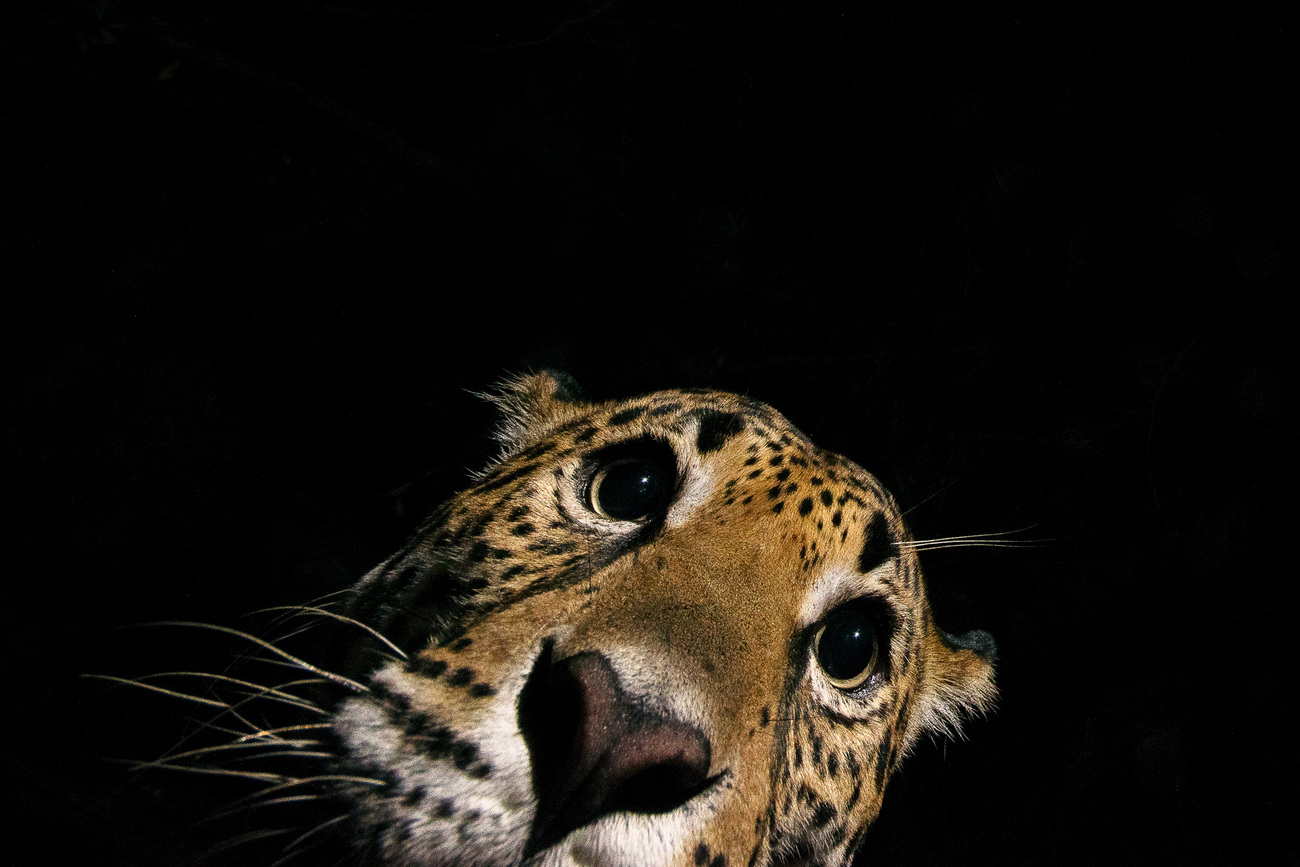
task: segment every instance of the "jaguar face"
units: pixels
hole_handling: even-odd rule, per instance
[[[739,396],[707,391],[669,391],[611,404],[584,404],[564,379],[543,374],[515,379],[495,398],[503,410],[502,455],[472,486],[437,510],[411,542],[359,583],[347,614],[392,643],[352,652],[355,686],[329,719],[339,745],[335,774],[349,806],[350,836],[363,863],[429,865],[835,865],[848,863],[875,816],[890,775],[921,734],[955,731],[963,714],[987,710],[994,699],[991,640],[983,633],[949,637],[932,621],[920,568],[896,504],[874,478],[854,463],[817,448],[772,408]]]

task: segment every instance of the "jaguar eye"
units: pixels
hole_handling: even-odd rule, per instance
[[[814,639],[814,653],[819,664],[832,684],[842,690],[852,690],[862,685],[876,670],[880,651],[877,630],[867,613],[856,607],[843,607],[832,613],[818,631]]]
[[[665,460],[638,456],[614,460],[600,467],[592,478],[589,489],[590,506],[601,516],[618,521],[643,521],[666,507],[672,494],[676,477],[676,467]]]

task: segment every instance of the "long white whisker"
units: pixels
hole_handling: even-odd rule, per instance
[[[231,731],[227,733],[238,736],[239,741],[265,737],[278,738],[278,735],[285,732],[327,729],[332,727],[330,723],[310,723],[266,729],[250,734],[241,735],[237,732]]]
[[[346,813],[320,823],[310,829],[286,845],[285,850],[292,850],[296,848],[313,835],[348,818]],[[280,859],[273,863],[272,867],[297,853],[289,851],[285,858]]]
[[[285,777],[280,781],[271,781],[273,784],[232,802],[232,807],[259,798],[299,786],[321,782],[350,782],[368,786],[381,787],[387,784],[382,780],[350,775],[322,775],[320,776],[291,778]]]
[[[252,731],[264,731],[262,727],[255,725],[236,710],[239,705],[261,698],[297,707],[318,714],[324,715],[328,712],[297,697],[280,695],[270,688],[260,688],[260,692],[248,695],[241,701],[235,704],[215,699],[208,698],[131,679],[108,675],[86,674],[83,677],[117,683],[193,702],[201,705],[213,707],[232,714]],[[209,675],[215,679],[223,676]]]
[[[280,828],[249,832],[226,841],[214,847],[211,852],[215,853],[224,851],[261,840],[290,833],[296,829],[290,828]]]
[[[162,694],[229,711],[232,707],[226,702],[201,697],[128,678],[97,674],[83,674],[82,677],[112,682]]]
[[[259,761],[269,758],[280,758],[284,757],[329,759],[335,757],[335,753],[328,751],[314,751],[290,749],[234,757],[231,761],[250,761],[255,760]]]
[[[126,760],[121,760],[136,770],[157,769],[178,770],[192,773],[248,779],[271,783],[278,786],[288,783],[296,783],[301,781],[284,774],[278,774],[267,772],[244,771],[221,768],[172,764],[164,760],[159,760],[146,762]]]
[[[328,800],[327,796],[315,794],[304,794],[300,795],[291,795],[243,804],[238,807],[214,813],[204,818],[198,825],[208,824],[233,815],[248,812],[265,807],[272,807],[286,804],[299,803],[324,800]]]
[[[211,746],[167,755],[165,761],[172,762],[178,759],[186,758],[195,756],[238,751],[264,749],[271,747],[279,748],[287,746],[292,748],[311,746],[320,746],[323,742],[315,740],[288,740],[275,739],[262,741],[236,742]],[[283,755],[293,753],[293,749],[286,751],[281,749],[274,753],[260,753],[255,757],[262,758],[271,755]],[[304,751],[303,755],[315,755]]]
[[[1018,541],[961,541],[915,544],[909,544],[901,546],[912,550],[923,551],[963,547],[1019,548],[1045,547],[1044,545],[1032,540]]]
[[[277,611],[291,611],[290,617],[299,614],[312,613],[360,628],[382,643],[404,660],[408,658],[407,654],[372,627],[355,619],[313,606],[277,606],[261,610],[266,612]]]
[[[285,691],[286,687],[291,687],[323,682],[318,678],[306,678],[282,683],[275,686],[269,686],[225,675],[194,671],[171,671],[149,674],[136,679],[138,682],[166,677],[188,677],[199,678],[214,682],[226,683],[246,688],[252,691],[244,694],[251,697],[267,695],[274,696],[296,704],[318,710],[313,702]]]
[[[912,540],[896,543],[896,548],[919,551],[951,547],[995,547],[1018,548],[1042,546],[1056,540],[1050,539],[1026,539],[1022,540],[1006,538],[1033,529],[1036,525],[1031,525],[1016,530],[1002,531],[925,539]]]
[[[240,630],[213,624],[189,621],[158,621],[141,625],[150,626],[170,626],[208,630],[230,635],[249,641],[293,663],[304,670],[312,672],[356,693],[365,693],[370,691],[364,685],[342,675],[324,670],[281,649],[269,642]]]

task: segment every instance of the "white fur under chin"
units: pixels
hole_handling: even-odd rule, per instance
[[[383,858],[394,867],[499,867],[524,863],[529,867],[668,867],[680,853],[681,841],[701,833],[713,806],[710,796],[698,797],[672,812],[654,815],[623,813],[608,815],[570,833],[564,840],[521,863],[522,852],[537,807],[529,783],[531,776],[525,745],[515,729],[511,736],[485,739],[481,748],[495,770],[486,780],[464,774],[447,760],[430,758],[404,744],[402,732],[395,729],[381,708],[363,697],[346,701],[333,720],[350,753],[368,766],[386,770],[402,789],[396,793],[377,791],[363,793],[354,804],[360,825],[386,829],[381,838]],[[403,804],[402,794],[418,789],[428,793],[420,805]],[[445,817],[437,815],[436,806],[445,800],[454,806],[454,813]]]
[[[560,843],[528,860],[525,867],[667,867],[680,853],[682,840],[691,839],[702,831],[709,807],[695,799],[682,807],[667,814],[651,815],[623,813],[609,815],[571,833]]]

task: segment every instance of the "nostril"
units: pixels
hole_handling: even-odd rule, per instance
[[[553,644],[545,645],[518,700],[520,730],[529,748],[538,809],[526,854],[532,854],[562,839],[566,834],[600,816],[614,812],[664,813],[681,805],[714,782],[708,775],[711,745],[699,729],[645,708],[643,704],[624,692],[608,660],[600,653],[584,652],[555,662]]]

